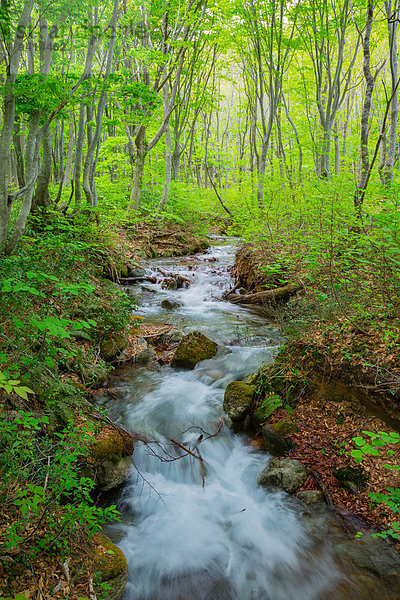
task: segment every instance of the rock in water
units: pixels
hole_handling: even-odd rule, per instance
[[[185,336],[185,334],[180,330],[176,328],[172,328],[171,330],[161,335],[158,340],[160,344],[165,344],[163,343],[172,344],[177,344],[182,341],[182,340]]]
[[[173,310],[182,306],[183,306],[183,303],[176,301],[168,299],[166,299],[161,302],[161,307],[168,310]]]
[[[360,568],[365,569],[381,577],[388,576],[398,576],[400,573],[400,559],[393,545],[387,540],[380,538],[373,538],[371,534],[365,533],[360,538],[346,541],[336,546],[335,551],[336,556],[347,564],[351,562]]]
[[[198,362],[212,358],[218,351],[218,344],[208,338],[199,331],[194,331],[184,337],[178,346],[172,360],[172,366],[193,369]]]
[[[223,407],[228,416],[235,422],[244,420],[250,409],[251,408],[253,396],[256,388],[252,385],[239,381],[234,381],[228,385],[225,391]]]
[[[260,474],[257,481],[260,486],[267,487],[276,487],[292,494],[305,483],[308,475],[306,470],[300,462],[294,459],[280,459],[276,458],[271,460]]]
[[[139,364],[140,365],[146,366],[148,365],[155,360],[156,356],[156,355],[155,351],[151,348],[147,348],[136,354],[135,359],[135,363]]]
[[[325,498],[323,492],[319,490],[304,490],[296,493],[296,497],[306,505],[311,506],[325,504]]]

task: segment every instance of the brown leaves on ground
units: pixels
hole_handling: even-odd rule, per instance
[[[83,597],[90,598],[93,587],[93,568],[90,544],[86,543],[81,545],[76,545],[70,555],[66,559],[62,559],[57,556],[47,554],[39,556],[35,561],[25,568],[15,565],[11,562],[0,563],[0,596],[8,597],[23,593],[28,600],[68,600],[76,600]]]
[[[383,446],[379,456],[366,456],[361,464],[369,476],[368,482],[355,494],[342,488],[333,474],[334,469],[349,466],[357,466],[350,454],[354,447],[351,441],[353,437],[362,436],[362,430],[374,432],[383,431],[388,432],[394,429],[376,416],[371,416],[366,409],[359,405],[355,406],[346,401],[329,401],[322,397],[302,400],[289,418],[298,425],[298,430],[290,435],[297,447],[287,456],[296,459],[316,470],[330,493],[334,504],[344,511],[358,517],[370,526],[387,529],[398,517],[382,504],[374,507],[368,493],[384,492],[389,487],[400,487],[400,472],[386,469],[383,464],[400,465],[400,445]],[[268,421],[274,423],[289,419],[285,408],[280,408],[274,412]],[[310,475],[303,489],[318,489],[318,485],[314,478]],[[388,456],[387,450],[394,450],[394,456]]]

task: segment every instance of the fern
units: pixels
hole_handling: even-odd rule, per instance
[[[266,397],[262,402],[255,412],[255,416],[257,420],[261,423],[265,421],[269,417],[270,417],[275,410],[283,405],[282,398],[278,395],[274,394]]]

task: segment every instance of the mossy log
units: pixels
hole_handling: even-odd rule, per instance
[[[230,302],[237,304],[253,304],[257,305],[272,304],[284,304],[304,286],[297,284],[288,284],[288,285],[270,290],[241,295],[233,294],[228,295],[226,299]]]

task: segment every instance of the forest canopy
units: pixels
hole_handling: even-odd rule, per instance
[[[2,103],[0,153],[0,251],[10,254],[26,231],[31,213],[49,209],[75,214],[84,210],[98,212],[119,209],[131,214],[150,204],[155,210],[178,204],[220,210],[241,220],[264,221],[270,207],[280,213],[299,211],[305,199],[337,191],[340,210],[361,218],[365,195],[371,199],[378,188],[386,199],[392,199],[400,166],[397,134],[398,104],[397,34],[399,13],[398,2],[317,0],[288,2],[272,0],[242,2],[206,1],[135,2],[127,0],[99,3],[94,0],[51,3],[5,0],[1,4],[1,53]],[[269,204],[282,195],[277,207]]]

